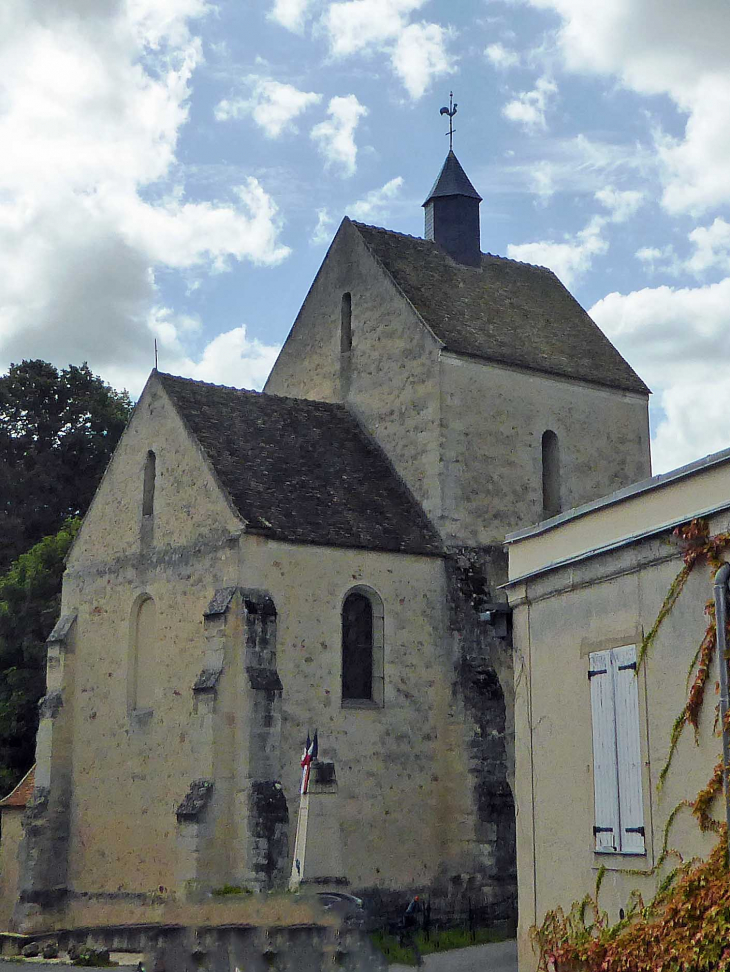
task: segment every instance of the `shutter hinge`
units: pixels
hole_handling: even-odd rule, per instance
[[[639,834],[643,837],[645,837],[645,829],[642,825],[638,827],[628,827],[624,828],[626,833],[635,833]]]
[[[606,827],[594,826],[593,831],[594,836],[600,833],[609,833],[607,832],[613,833],[614,828],[610,827]]]
[[[635,670],[637,669],[637,664],[635,661],[624,665],[619,665],[618,668],[619,671],[628,670],[630,669]]]
[[[603,669],[601,670],[589,670],[588,675],[589,681],[593,677],[599,675],[606,674],[608,669]]]

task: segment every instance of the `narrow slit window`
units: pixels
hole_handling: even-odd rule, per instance
[[[143,499],[143,516],[151,516],[154,511],[154,502],[156,471],[156,458],[154,452],[149,451],[146,458],[144,470]]]
[[[342,295],[341,308],[341,353],[345,354],[351,351],[352,345],[352,302],[351,293],[347,292]]]
[[[561,512],[560,463],[558,437],[552,430],[546,430],[542,437],[542,477],[543,515],[547,517],[553,516]]]

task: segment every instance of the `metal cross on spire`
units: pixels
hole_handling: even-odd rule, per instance
[[[453,148],[453,135],[454,131],[453,126],[453,118],[457,112],[457,104],[453,102],[453,90],[450,93],[450,100],[449,107],[443,107],[439,110],[441,115],[445,114],[449,116],[449,129],[448,133],[450,140],[450,152]]]

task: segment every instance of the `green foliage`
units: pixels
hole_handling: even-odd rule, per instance
[[[107,968],[118,967],[118,963],[110,960],[107,951],[97,951],[92,948],[82,948],[78,957],[74,959],[74,965],[82,967],[97,967]]]
[[[131,403],[127,392],[118,393],[91,372],[86,364],[58,370],[46,361],[32,360],[12,365],[6,375],[0,377],[0,575],[7,571],[13,561],[44,537],[55,534],[69,517],[82,516],[88,507],[99,481],[131,413]]]
[[[494,929],[486,928],[477,928],[472,931],[463,927],[431,930],[428,939],[423,931],[418,931],[414,937],[420,955],[426,955],[483,944],[504,941],[508,936]],[[381,930],[371,933],[371,940],[376,948],[383,954],[390,964],[416,965],[416,955],[410,946],[400,944],[396,936]]]
[[[213,889],[211,893],[213,896],[220,897],[242,895],[252,894],[250,889],[244,886],[226,884],[226,885]]]
[[[68,521],[55,536],[47,537],[21,556],[0,579],[0,791],[8,792],[32,765],[37,725],[37,704],[45,689],[45,643],[59,614],[61,582],[65,558],[81,524],[77,518]]]

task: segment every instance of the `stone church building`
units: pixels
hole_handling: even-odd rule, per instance
[[[480,252],[479,196],[451,151],[425,204],[425,239],[343,219],[262,394],[152,372],[67,560],[60,619],[48,642],[47,694],[41,705],[34,789],[25,811],[13,927],[32,930],[53,916],[79,925],[99,902],[113,921],[129,904],[187,897],[230,885],[259,891],[286,885],[291,869],[298,809],[301,749],[308,730],[319,730],[320,756],[334,765],[326,826],[341,850],[338,873],[316,875],[320,884],[356,892],[384,912],[418,891],[451,915],[469,903],[486,921],[515,917],[513,680],[509,616],[499,585],[506,580],[502,542],[506,533],[649,476],[647,388],[551,271]]]

